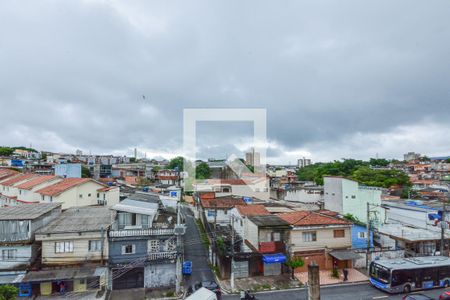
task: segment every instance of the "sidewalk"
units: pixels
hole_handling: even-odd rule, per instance
[[[344,283],[342,271],[339,269],[339,278],[335,278],[331,276],[331,270],[320,270],[320,285],[328,285],[333,284]],[[368,277],[366,275],[355,269],[348,269],[349,272],[348,277],[348,281],[345,281],[345,283],[352,283],[368,281]],[[300,273],[295,273],[295,277],[301,282],[304,283],[308,281],[308,272],[298,272]]]
[[[235,291],[246,290],[250,290],[251,292],[255,292],[267,290],[280,290],[285,289],[302,287],[303,286],[299,281],[291,279],[290,274],[284,274],[277,276],[260,276],[244,278],[235,279]],[[230,280],[218,280],[222,290],[227,293],[231,293],[231,287]]]

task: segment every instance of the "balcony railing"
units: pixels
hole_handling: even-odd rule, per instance
[[[152,261],[153,260],[173,259],[176,259],[177,253],[176,251],[171,251],[173,252],[164,252],[148,253],[148,259]]]
[[[174,235],[174,229],[172,228],[159,228],[157,229],[135,229],[113,230],[108,233],[110,237],[125,237],[144,236],[153,236],[170,235]]]

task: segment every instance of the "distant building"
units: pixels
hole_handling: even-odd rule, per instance
[[[410,161],[419,159],[422,156],[418,153],[413,152],[409,152],[405,154],[404,155],[404,160],[406,161]]]
[[[312,163],[311,159],[308,159],[304,157],[299,159],[298,160],[298,168],[303,168],[307,166],[312,164]]]
[[[65,178],[81,178],[81,164],[74,164],[68,163],[70,164],[63,164],[55,165],[55,175],[58,176]]]
[[[76,152],[76,156],[82,156],[83,154],[83,152],[81,150],[77,149]]]
[[[247,152],[245,155],[245,161],[246,165],[249,165],[257,167],[260,166],[260,153],[257,152],[256,153],[254,148],[251,148],[250,152]]]

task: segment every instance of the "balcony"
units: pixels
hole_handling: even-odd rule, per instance
[[[176,259],[177,255],[177,253],[176,251],[172,251],[170,252],[164,252],[148,253],[148,260],[153,261],[157,260],[161,260],[170,259],[168,260]]]
[[[136,237],[155,236],[174,235],[174,229],[172,228],[158,228],[156,229],[131,229],[115,230],[111,230],[109,233],[109,237]]]

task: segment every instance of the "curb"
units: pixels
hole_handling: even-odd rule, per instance
[[[368,279],[367,281],[360,281],[348,283],[342,283],[332,284],[322,285],[319,287],[324,288],[329,288],[343,286],[351,286],[358,285],[369,284],[369,283]],[[303,291],[307,289],[307,287],[300,287],[298,288],[278,289],[274,290],[270,290],[254,292],[254,294],[267,294],[285,291]],[[222,290],[227,292],[223,294],[233,295],[236,295],[240,293],[232,293],[228,291],[221,288]]]

